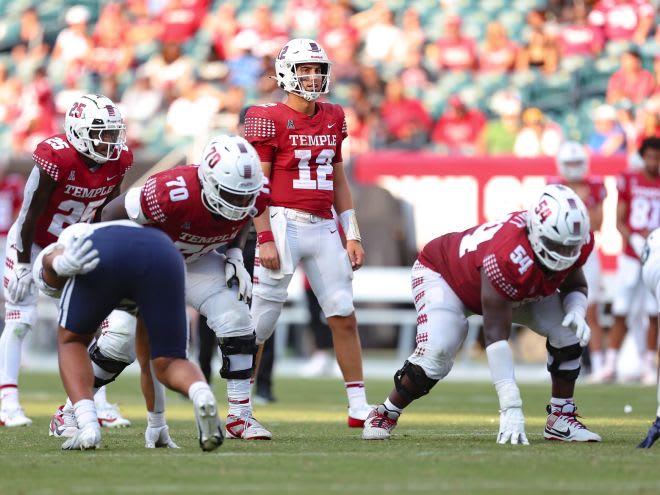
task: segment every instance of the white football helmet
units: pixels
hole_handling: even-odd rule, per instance
[[[660,280],[660,227],[651,232],[647,238],[641,257],[642,269],[642,276],[645,284],[649,290],[655,294]]]
[[[556,158],[556,162],[559,174],[566,180],[572,182],[583,180],[586,176],[588,172],[589,160],[584,148],[579,142],[573,141],[565,141],[560,147]]]
[[[259,156],[250,143],[240,136],[221,135],[211,139],[204,149],[201,162],[198,169],[198,176],[202,186],[202,200],[205,206],[212,212],[234,221],[241,220],[247,216],[256,214],[255,202],[264,182]]]
[[[289,41],[280,51],[275,61],[275,76],[280,88],[287,92],[298,95],[308,101],[312,101],[329,92],[331,72],[331,63],[322,47],[315,41],[311,39],[297,38]],[[321,64],[321,76],[303,75],[297,74],[297,68],[305,64]],[[318,79],[319,83],[314,85],[313,90],[306,90],[303,83],[306,78],[311,78],[313,82]]]
[[[544,188],[540,197],[531,206],[528,211],[527,218],[528,237],[531,245],[539,260],[544,266],[553,271],[561,271],[570,268],[579,258],[582,246],[590,240],[590,226],[588,213],[585,205],[573,190],[563,185],[549,185]]]
[[[80,97],[71,105],[66,114],[64,124],[64,129],[68,140],[78,152],[100,164],[113,160],[119,159],[126,142],[126,127],[123,121],[122,116],[117,106],[108,98],[102,95],[88,94]]]

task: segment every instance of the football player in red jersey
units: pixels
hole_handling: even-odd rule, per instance
[[[64,122],[65,133],[52,136],[38,144],[33,154],[34,165],[26,184],[23,202],[19,216],[8,234],[3,285],[6,303],[5,327],[0,340],[0,395],[2,402],[0,413],[0,424],[7,426],[22,426],[31,424],[20,406],[17,386],[23,340],[36,320],[37,293],[34,288],[30,264],[42,248],[55,241],[65,227],[74,223],[95,221],[100,208],[119,193],[122,180],[133,161],[133,155],[125,144],[125,126],[118,107],[106,96],[89,94],[79,97],[68,110]]]
[[[433,240],[424,247],[412,270],[412,288],[418,316],[417,347],[394,377],[395,387],[385,402],[374,409],[365,423],[362,436],[368,440],[389,438],[403,409],[416,399],[428,393],[435,384],[450,372],[455,357],[468,331],[466,312],[482,314],[487,357],[500,405],[500,426],[497,443],[527,444],[521,396],[515,380],[513,358],[508,342],[512,321],[523,323],[547,338],[548,367],[552,380],[552,396],[544,432],[545,439],[568,441],[601,441],[600,436],[590,431],[578,419],[573,398],[575,385],[580,369],[580,356],[590,337],[590,330],[585,320],[587,305],[587,285],[581,269],[593,248],[593,237],[589,229],[589,218],[585,205],[571,189],[562,185],[547,185],[528,211],[514,212],[500,221],[488,222],[462,232],[447,234]]]
[[[248,305],[252,292],[251,278],[244,266],[242,250],[252,217],[266,210],[268,194],[256,151],[245,139],[237,136],[218,136],[208,142],[202,154],[201,164],[182,166],[151,175],[143,187],[131,189],[111,202],[102,212],[103,221],[129,218],[139,224],[150,225],[163,231],[170,237],[185,259],[187,270],[186,298],[188,303],[204,316],[216,334],[222,360],[220,375],[227,380],[229,407],[226,428],[228,437],[249,440],[269,440],[272,434],[253,417],[250,385],[256,351],[254,327]],[[97,382],[110,383],[135,359],[135,320],[124,312],[114,311],[108,319],[108,325],[90,348],[91,360],[106,363],[107,375],[95,374]],[[158,441],[169,448],[170,437],[150,439],[151,434],[157,435],[164,424],[164,400],[157,385],[153,393],[157,395],[148,405],[147,447]],[[215,249],[227,246],[226,255],[218,254]]]
[[[628,171],[619,176],[618,181],[617,227],[623,238],[624,250],[618,259],[616,282],[617,289],[612,305],[614,320],[610,333],[609,346],[606,352],[604,369],[601,377],[602,381],[608,382],[616,380],[616,369],[618,354],[627,331],[626,319],[630,312],[638,290],[642,289],[643,309],[649,317],[647,337],[642,354],[642,381],[651,384],[656,382],[655,360],[658,334],[657,303],[650,293],[642,288],[640,257],[648,234],[660,226],[660,138],[652,137],[644,140],[640,146],[639,153],[644,162],[644,168],[639,171]]]
[[[258,242],[254,274],[254,297],[252,310],[259,345],[271,336],[287,296],[287,288],[296,266],[301,264],[331,328],[337,360],[343,375],[349,401],[348,425],[361,428],[370,410],[367,404],[363,378],[361,348],[354,311],[352,291],[352,271],[360,268],[365,260],[350,190],[343,167],[341,146],[348,133],[342,106],[316,101],[321,96],[329,92],[331,64],[320,44],[310,39],[292,39],[284,46],[275,61],[275,72],[278,85],[288,94],[285,102],[252,106],[246,115],[245,135],[259,153],[264,174],[270,179],[272,193],[270,210],[255,218]],[[333,214],[334,207],[347,239],[344,249]]]
[[[556,163],[559,176],[550,178],[548,182],[552,184],[562,184],[571,188],[581,198],[588,210],[591,228],[594,232],[600,229],[603,219],[603,202],[607,193],[602,177],[589,176],[589,160],[583,145],[575,141],[566,141],[561,145],[556,158]],[[582,268],[589,288],[587,314],[586,320],[592,332],[592,336],[589,345],[591,364],[591,376],[596,379],[601,375],[604,361],[603,350],[603,342],[604,332],[598,320],[598,306],[601,290],[601,266],[598,251],[594,249]]]

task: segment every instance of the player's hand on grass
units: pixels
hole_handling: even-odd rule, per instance
[[[167,425],[159,427],[154,427],[148,426],[145,431],[145,448],[179,448],[177,444],[172,440],[169,434],[169,429]]]
[[[530,445],[525,433],[525,422],[522,408],[518,407],[512,407],[504,410],[500,411],[500,427],[497,439],[497,443],[502,444],[506,444],[508,443],[515,444]]]

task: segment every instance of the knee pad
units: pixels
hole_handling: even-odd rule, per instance
[[[95,342],[101,353],[108,358],[130,364],[136,359],[135,350],[135,340],[136,318],[128,313],[123,311],[113,311],[107,319],[102,322],[101,329],[101,334]]]
[[[546,343],[546,347],[548,354],[548,361],[547,368],[551,375],[570,380],[576,380],[580,372],[580,360],[583,350],[581,346],[577,343],[566,347],[560,348],[553,347],[548,340]]]
[[[253,300],[251,313],[255,328],[256,336],[256,343],[261,344],[264,342],[273,334],[275,327],[283,306],[283,302],[270,301],[256,296]]]
[[[114,381],[127,366],[131,364],[131,362],[125,362],[113,359],[108,357],[103,354],[98,346],[96,339],[91,345],[88,352],[93,363],[94,373],[95,374],[94,387],[98,388]]]
[[[420,366],[413,364],[406,360],[402,368],[397,371],[394,376],[394,383],[397,391],[406,401],[412,401],[427,394],[439,380],[428,378],[425,372]]]
[[[252,377],[254,366],[254,361],[257,349],[255,333],[254,334],[235,337],[223,337],[218,339],[218,344],[221,352],[222,364],[220,371],[220,377],[227,379],[248,379]]]

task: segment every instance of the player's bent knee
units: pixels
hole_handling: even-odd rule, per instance
[[[396,390],[405,400],[412,401],[427,394],[440,379],[435,379],[429,378],[422,367],[406,360],[402,368],[397,371],[394,376],[394,382]]]
[[[218,343],[221,351],[222,365],[220,371],[220,377],[227,379],[247,379],[251,378],[254,367],[254,361],[257,349],[255,333],[248,335],[218,338]]]
[[[253,299],[252,313],[252,317],[255,328],[256,338],[257,343],[261,344],[267,340],[273,333],[284,303],[258,298]]]
[[[583,349],[578,343],[560,348],[553,347],[548,340],[546,342],[546,347],[548,354],[548,361],[547,368],[551,375],[568,380],[576,380],[580,372],[580,359]]]
[[[104,355],[97,342],[96,341],[92,343],[89,349],[90,358],[95,365],[95,373],[94,387],[98,388],[114,381],[121,373],[124,369],[132,363],[132,361],[127,362],[118,360]]]

